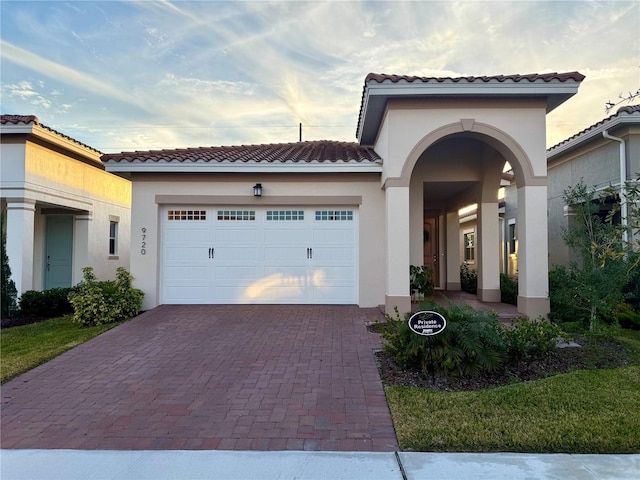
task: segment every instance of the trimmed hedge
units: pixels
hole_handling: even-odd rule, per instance
[[[63,316],[73,312],[73,308],[68,299],[69,294],[74,289],[70,288],[56,288],[42,291],[29,290],[23,293],[19,301],[20,315],[24,317],[31,317],[45,319]]]

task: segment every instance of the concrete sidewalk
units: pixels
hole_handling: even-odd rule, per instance
[[[640,476],[640,455],[581,455],[559,454],[481,453],[347,452],[315,452],[293,451],[268,452],[246,451],[187,451],[183,450],[161,451],[16,450],[1,450],[0,455],[0,477],[4,480],[60,479],[69,480],[94,480],[101,479],[120,480],[167,479],[273,480],[280,479],[317,480],[427,480],[464,479],[545,480],[549,479],[574,480],[637,480]]]

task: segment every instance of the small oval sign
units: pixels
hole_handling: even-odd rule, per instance
[[[446,319],[439,313],[432,311],[421,311],[412,315],[408,322],[409,327],[414,333],[427,336],[436,335],[442,332],[446,327]]]

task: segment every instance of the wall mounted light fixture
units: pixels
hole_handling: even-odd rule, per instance
[[[262,195],[262,187],[261,183],[256,183],[253,188],[253,192],[255,197],[261,197]]]

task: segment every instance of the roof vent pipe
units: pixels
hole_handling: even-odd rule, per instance
[[[619,142],[620,145],[619,149],[620,163],[620,190],[621,220],[621,224],[623,228],[622,240],[625,245],[628,243],[628,230],[627,211],[626,188],[627,175],[626,168],[626,149],[624,139],[610,135],[606,129],[603,133],[604,138]]]

